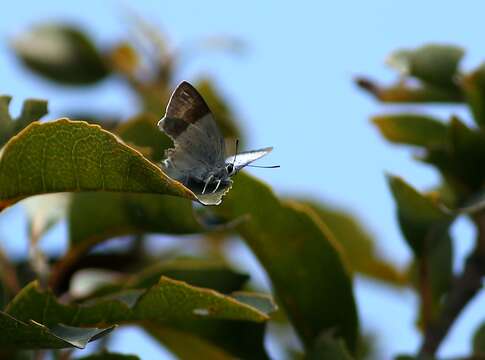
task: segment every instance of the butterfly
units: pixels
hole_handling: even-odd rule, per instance
[[[165,115],[158,123],[158,127],[174,141],[174,148],[166,150],[166,158],[162,163],[162,169],[172,178],[179,181],[192,190],[197,194],[215,193],[230,186],[232,182],[231,177],[246,166],[272,151],[272,147],[237,153],[238,142],[236,142],[236,153],[226,158],[225,141],[206,102],[194,87],[184,80],[175,89],[168,103]]]

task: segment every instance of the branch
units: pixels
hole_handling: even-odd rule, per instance
[[[483,213],[476,215],[473,219],[477,227],[478,235],[476,246],[474,251],[467,259],[463,273],[454,280],[452,287],[449,293],[446,297],[441,311],[437,318],[427,327],[419,354],[422,355],[434,355],[456,319],[469,302],[472,300],[482,287],[482,278],[485,274],[485,216]]]

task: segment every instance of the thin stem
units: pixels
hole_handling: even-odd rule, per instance
[[[477,227],[478,236],[475,248],[471,255],[467,258],[463,272],[454,281],[452,287],[444,302],[443,307],[440,313],[437,317],[426,329],[423,341],[420,350],[420,355],[434,355],[453,324],[461,312],[482,288],[482,279],[485,274],[485,213],[475,214],[473,219]]]

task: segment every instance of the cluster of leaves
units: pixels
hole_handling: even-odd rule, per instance
[[[244,173],[238,175],[234,187],[220,206],[198,209],[192,203],[219,204],[220,199],[198,199],[190,190],[166,176],[157,165],[171,142],[156,126],[177,80],[179,57],[167,49],[163,37],[141,21],[136,26],[148,47],[140,51],[136,43],[123,42],[112,46],[99,47],[81,30],[68,25],[41,25],[14,39],[12,46],[16,55],[31,72],[59,86],[87,87],[114,76],[122,80],[140,100],[139,116],[110,123],[97,114],[90,114],[82,122],[66,118],[44,122],[36,122],[47,113],[45,102],[26,100],[20,116],[13,121],[8,111],[9,97],[0,98],[0,140],[4,139],[0,157],[0,211],[23,199],[28,208],[32,254],[38,254],[38,242],[58,219],[65,206],[69,245],[66,253],[57,259],[35,256],[10,262],[0,251],[0,332],[0,346],[8,358],[25,349],[82,348],[90,341],[116,333],[115,326],[136,324],[180,358],[269,358],[263,344],[267,321],[277,307],[270,297],[248,291],[248,276],[231,269],[223,244],[235,235],[246,242],[269,276],[280,310],[273,318],[284,329],[294,328],[302,344],[302,349],[285,349],[312,359],[333,357],[347,359],[363,356],[352,283],[354,272],[397,286],[407,285],[408,277],[378,256],[372,238],[351,215],[314,200],[278,198],[266,184]],[[209,104],[225,137],[245,140],[234,115],[210,79],[202,78],[193,82]],[[178,239],[176,249],[155,257],[144,245],[147,234],[160,234]],[[124,248],[93,251],[94,246],[120,236],[129,237],[130,246]],[[189,258],[181,256],[183,246],[191,241],[178,235],[190,235],[203,245]],[[90,286],[79,295],[75,290],[75,278],[86,275]],[[103,352],[89,359],[127,359],[131,357]],[[104,283],[97,283],[108,270],[110,275]],[[97,269],[88,277],[87,269]]]
[[[464,72],[458,67],[465,51],[457,47],[442,45],[428,45],[412,50],[403,50],[393,53],[388,60],[389,65],[398,71],[400,76],[397,82],[389,86],[383,86],[365,78],[357,78],[357,84],[383,103],[417,104],[454,104],[467,106],[473,116],[474,123],[467,124],[456,115],[452,115],[448,121],[417,112],[389,113],[373,117],[373,121],[383,136],[392,143],[416,147],[419,151],[418,160],[435,168],[441,176],[441,184],[431,191],[422,193],[418,191],[399,177],[388,176],[389,184],[396,203],[397,214],[402,233],[414,255],[413,277],[414,283],[421,300],[419,326],[424,333],[420,356],[433,356],[459,313],[481,289],[481,280],[485,272],[485,240],[483,191],[485,183],[485,84],[485,64],[469,72]],[[476,228],[477,236],[474,249],[466,260],[462,274],[452,274],[453,250],[450,228],[459,216],[469,216]],[[483,325],[474,336],[474,355],[478,357],[484,355]]]

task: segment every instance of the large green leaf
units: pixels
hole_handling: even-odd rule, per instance
[[[109,191],[166,194],[181,196],[191,199],[196,199],[192,192],[164,174],[159,167],[145,159],[140,153],[126,145],[113,135],[96,125],[90,125],[84,122],[62,119],[57,121],[43,124],[33,123],[9,141],[2,151],[0,159],[0,208],[4,208],[23,198],[33,195],[56,192],[89,191]]]
[[[91,41],[81,30],[67,25],[58,24],[50,25],[37,26],[15,38],[12,43],[16,54],[26,67],[45,78],[62,84],[77,85],[83,85],[95,83],[108,75],[109,71],[102,56]]]
[[[190,354],[199,353],[200,358],[211,358],[219,356],[235,356],[239,358],[267,358],[263,345],[264,329],[264,324],[244,321],[204,320],[190,320],[172,321],[168,324],[151,322],[143,325],[149,333],[181,358],[187,358]],[[249,305],[266,313],[275,311],[275,305],[267,296],[236,291],[240,289],[248,277],[242,274],[235,273],[220,263],[191,259],[180,259],[156,264],[137,274],[121,279],[115,284],[102,287],[95,292],[92,297],[120,292],[124,289],[137,289],[149,287],[156,284],[161,275],[181,280],[193,285],[209,288],[226,293],[231,293],[230,296],[238,301]]]
[[[2,335],[0,338],[0,346],[4,348],[9,348],[9,347],[26,349],[49,348],[64,348],[71,347],[84,348],[88,342],[95,340],[111,331],[114,326],[105,327],[100,329],[96,328],[83,328],[63,325],[58,323],[47,326],[31,319],[22,321],[0,310],[0,328]]]
[[[389,56],[387,63],[399,71],[404,75],[412,76],[426,83],[441,87],[456,87],[456,77],[458,73],[458,66],[464,54],[464,50],[460,47],[436,44],[428,44],[415,49],[404,49],[396,51]]]
[[[223,295],[212,290],[195,287],[182,282],[163,277],[157,284],[145,290],[137,289],[131,289],[94,299],[81,305],[64,305],[58,302],[50,291],[42,291],[35,281],[23,289],[11,302],[7,307],[6,312],[10,315],[22,321],[35,320],[49,326],[60,323],[73,326],[123,323],[146,320],[165,322],[185,320],[224,319],[264,322],[269,319],[268,315],[257,309],[236,300],[232,297]]]
[[[239,225],[237,229],[267,271],[282,305],[306,346],[311,348],[317,336],[324,330],[335,329],[337,336],[344,338],[350,349],[355,350],[357,334],[357,316],[350,277],[342,261],[338,245],[325,226],[311,209],[297,202],[279,201],[268,186],[242,172],[235,179],[234,188],[222,206],[214,209],[222,216],[232,219],[249,214],[249,220]]]
[[[321,202],[311,201],[304,201],[304,203],[312,208],[319,216],[324,223],[329,227],[336,239],[342,247],[345,253],[350,266],[353,270],[376,279],[396,285],[403,285],[407,283],[407,276],[401,273],[391,264],[381,258],[376,251],[374,238],[372,236],[355,217],[347,212],[327,205]]]
[[[389,114],[387,115],[374,116],[372,120],[377,126],[385,138],[391,142],[412,145],[423,146],[427,148],[446,145],[448,130],[445,124],[429,116],[414,114]]]

